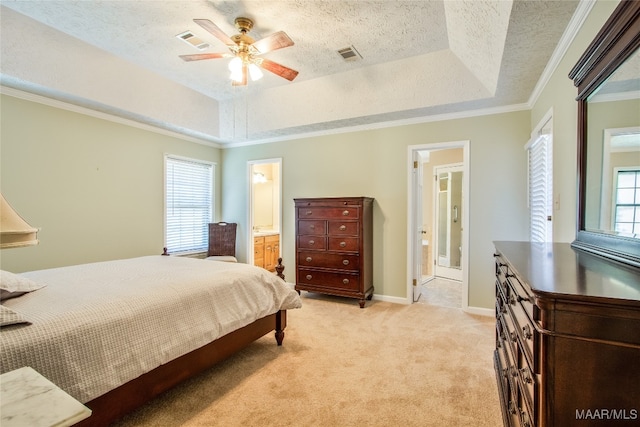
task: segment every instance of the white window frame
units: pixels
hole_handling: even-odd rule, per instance
[[[208,246],[208,223],[213,222],[215,207],[215,186],[214,184],[216,163],[169,154],[164,154],[164,246],[168,249],[169,253],[183,255],[206,253]],[[208,194],[203,195],[205,199],[209,198],[211,203],[206,203],[208,210],[203,216],[195,222],[190,233],[189,231],[182,242],[180,237],[172,238],[170,228],[172,227],[171,223],[170,212],[172,208],[172,203],[169,199],[171,193],[169,188],[170,178],[169,166],[171,162],[184,165],[193,164],[197,168],[192,170],[197,173],[199,168],[201,168],[200,172],[209,173],[211,177],[201,177],[196,179],[199,180],[203,179],[208,182]],[[188,237],[191,232],[192,236]]]
[[[610,163],[611,154],[623,152],[637,155],[640,150],[639,146],[629,147],[614,147],[613,140],[619,136],[633,134],[640,134],[640,127],[636,126],[633,127],[604,129],[604,133],[603,140],[604,140],[602,166],[602,187],[600,219],[599,225],[601,230],[615,230],[615,218],[612,213],[615,211],[616,199],[616,190],[617,184],[614,178],[616,175]]]
[[[544,117],[531,135],[531,138],[524,147],[527,152],[527,183],[528,205],[530,216],[529,228],[530,242],[553,242],[552,216],[553,206],[553,137],[552,132],[553,124],[551,110]]]
[[[627,233],[622,233],[617,231],[617,208],[620,204],[619,205],[617,196],[618,184],[618,178],[620,172],[635,172],[640,174],[638,167],[617,167],[613,169],[613,188],[612,192],[613,196],[612,205],[612,218],[611,230],[613,230],[617,233],[623,235],[627,235]],[[632,205],[637,207],[640,202],[639,200],[635,200],[636,204]],[[640,233],[631,233],[632,236],[636,236],[640,234]],[[634,221],[634,230],[635,228],[635,222],[638,221]]]

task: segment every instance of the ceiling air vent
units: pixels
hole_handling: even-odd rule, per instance
[[[186,31],[176,36],[177,38],[194,47],[199,50],[204,50],[209,47],[209,44],[204,42],[204,41],[197,37],[190,31]]]
[[[345,61],[354,61],[362,58],[362,57],[359,53],[354,46],[349,46],[349,47],[338,50],[338,54],[342,56]]]

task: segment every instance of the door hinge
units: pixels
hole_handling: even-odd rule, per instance
[[[413,286],[416,287],[417,285],[417,281],[418,280],[414,279],[412,281]]]
[[[413,164],[413,168],[416,169],[418,168],[418,161],[414,161]]]
[[[552,216],[550,215],[548,216],[547,217],[547,221],[552,221]]]

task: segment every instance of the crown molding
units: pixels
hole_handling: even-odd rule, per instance
[[[581,0],[563,34],[557,45],[531,94],[527,103],[529,108],[533,108],[544,88],[548,84],[551,77],[556,70],[558,66],[583,24],[597,0]]]

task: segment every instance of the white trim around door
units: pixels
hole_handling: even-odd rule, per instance
[[[416,269],[414,264],[421,261],[416,254],[421,254],[415,247],[416,235],[422,227],[421,222],[415,213],[422,210],[416,204],[419,199],[415,194],[420,185],[417,180],[421,174],[414,173],[414,161],[418,152],[463,148],[463,190],[465,213],[462,217],[463,232],[462,241],[462,309],[468,311],[469,277],[469,219],[471,212],[469,201],[469,189],[470,175],[469,171],[470,147],[470,140],[428,144],[412,145],[408,146],[407,167],[407,184],[408,191],[407,198],[408,202],[407,211],[407,285],[406,300],[407,304],[412,304],[414,297],[414,286],[420,286],[420,278],[414,277]]]

